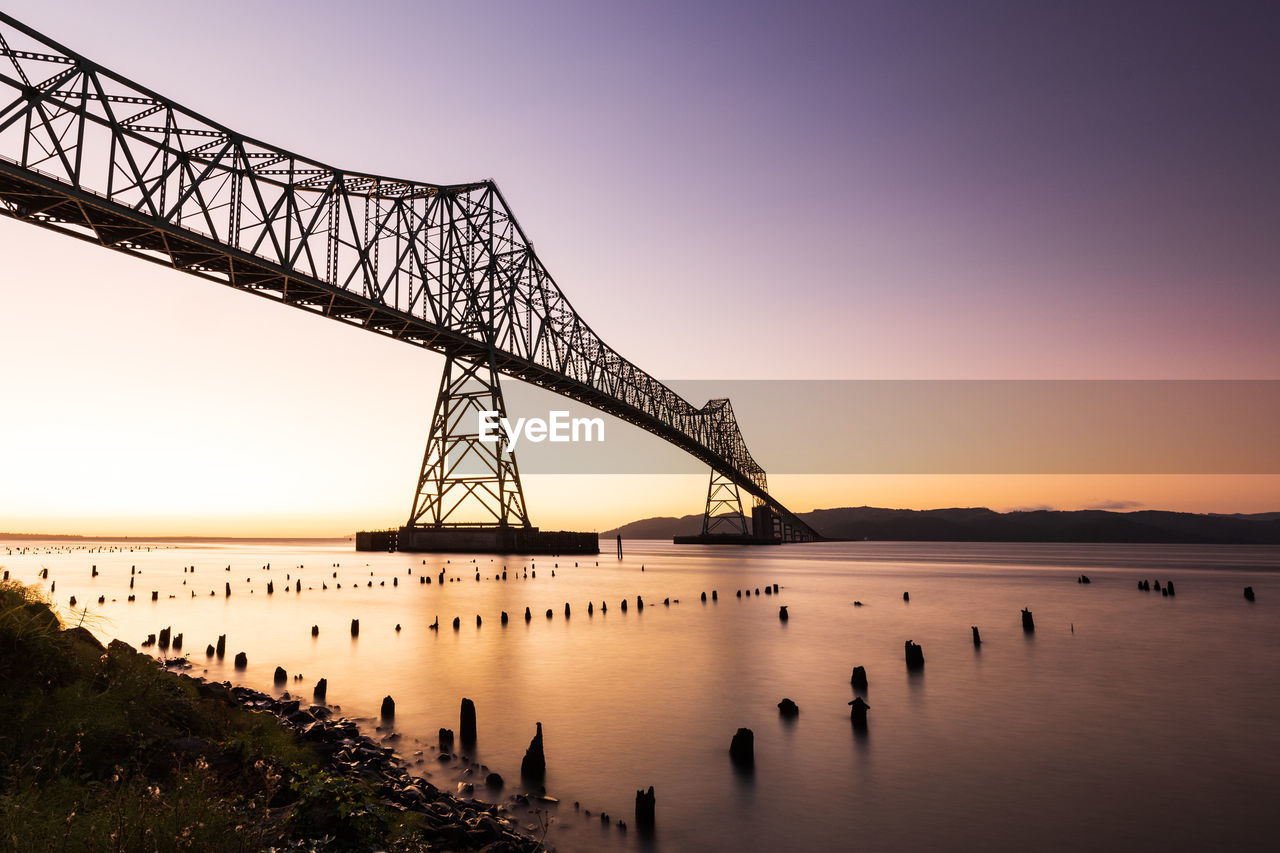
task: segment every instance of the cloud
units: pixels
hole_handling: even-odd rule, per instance
[[[1088,510],[1130,510],[1139,508],[1145,506],[1141,501],[1108,499],[1083,507]]]
[[[1056,507],[1046,504],[1017,506],[1008,508],[1005,512],[1027,512],[1050,511],[1054,511]]]

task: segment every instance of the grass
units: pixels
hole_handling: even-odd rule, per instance
[[[369,783],[325,772],[314,752],[271,716],[200,697],[194,680],[160,670],[152,659],[115,642],[105,650],[85,627],[64,628],[47,600],[35,589],[11,582],[0,584],[0,745],[0,849],[20,853],[54,851],[205,851],[427,849],[416,837],[416,819],[384,808]]]

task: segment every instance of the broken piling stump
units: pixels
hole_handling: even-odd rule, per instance
[[[731,760],[734,764],[742,768],[748,768],[754,765],[754,735],[752,730],[748,728],[739,728],[732,738],[729,751]]]

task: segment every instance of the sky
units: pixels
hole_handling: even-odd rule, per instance
[[[272,3],[72,2],[9,0],[6,12],[97,62],[239,131],[343,168],[442,183],[494,178],[571,302],[610,345],[657,377],[674,379],[1280,379],[1280,111],[1280,13],[1267,3],[726,2],[722,3]],[[0,229],[0,529],[71,533],[325,535],[399,523],[408,513],[442,358],[6,219]],[[1227,512],[1280,510],[1280,477],[851,476],[770,478],[774,493],[794,510],[843,505],[1158,508]],[[601,530],[638,517],[700,512],[706,482],[700,477],[537,477],[524,484],[534,524]]]

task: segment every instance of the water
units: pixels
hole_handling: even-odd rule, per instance
[[[354,553],[347,542],[193,542],[154,552],[6,554],[6,549],[31,543],[0,543],[0,563],[28,583],[47,565],[64,609],[71,594],[89,606],[94,631],[135,644],[167,625],[182,633],[196,672],[270,691],[275,666],[305,677],[285,688],[307,697],[318,677],[328,677],[328,699],[372,730],[384,694],[397,700],[396,747],[442,788],[454,789],[462,767],[436,762],[436,729],[458,727],[459,699],[470,696],[478,708],[479,740],[474,758],[507,778],[506,797],[518,789],[519,764],[537,720],[543,723],[553,818],[548,840],[560,850],[680,850],[983,849],[1015,846],[1046,850],[1243,849],[1262,847],[1280,788],[1280,549],[1272,547],[845,543],[713,549],[629,541],[625,559],[575,560]],[[656,788],[658,827],[652,839],[600,823],[599,811],[632,823],[635,790]],[[851,667],[868,669],[869,729],[856,733],[848,717]],[[726,750],[738,726],[755,732],[755,773],[735,773]],[[927,667],[910,675],[903,664],[904,640],[922,644]],[[1175,581],[1175,598],[1136,590],[1139,578]],[[227,633],[227,660],[205,660],[204,647]],[[801,707],[794,723],[781,719],[775,706],[785,695]],[[1024,635],[1018,611],[1032,609],[1037,631]],[[130,565],[137,565],[136,603],[126,604]],[[284,592],[286,575],[303,580],[304,592]],[[234,672],[231,658],[246,651],[249,669]],[[982,648],[972,645],[970,625],[981,628]],[[1258,592],[1255,604],[1242,599],[1245,584]],[[349,636],[350,619],[362,622],[358,640]],[[443,566],[458,582],[434,582]],[[776,582],[777,596],[753,595]],[[493,580],[506,563],[509,581]]]

